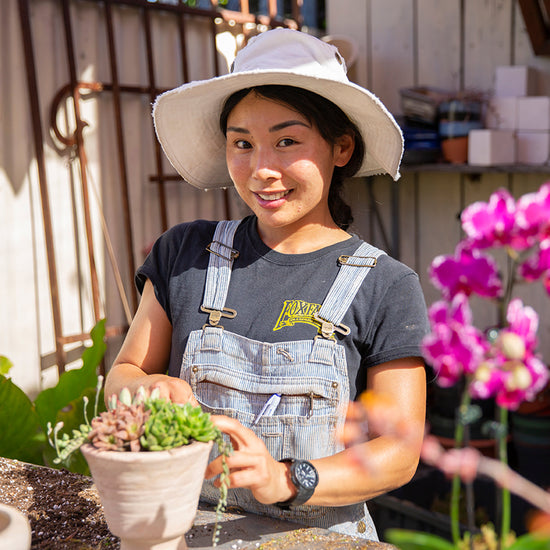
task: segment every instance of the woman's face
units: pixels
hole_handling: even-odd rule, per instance
[[[285,233],[300,231],[303,227],[316,226],[335,227],[328,206],[328,194],[334,167],[346,165],[353,150],[353,138],[345,135],[336,146],[327,143],[316,128],[300,113],[282,104],[251,92],[240,101],[229,115],[227,123],[226,158],[230,175],[240,196],[257,216],[260,233],[284,228]]]

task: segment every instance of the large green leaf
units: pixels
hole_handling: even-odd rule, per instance
[[[388,529],[384,534],[386,540],[396,546],[401,550],[456,550],[456,548],[452,543],[441,537],[428,533],[414,531],[401,529]]]
[[[0,375],[2,375],[6,376],[13,365],[11,361],[6,357],[4,356],[0,356]]]
[[[45,441],[40,432],[40,424],[32,403],[25,393],[9,379],[4,376],[0,375],[0,456],[40,464],[42,451],[45,446]]]
[[[86,349],[82,356],[83,364],[81,368],[67,371],[61,375],[56,386],[42,391],[37,397],[34,403],[42,429],[46,432],[48,423],[55,425],[59,411],[70,405],[70,403],[80,398],[87,389],[96,387],[97,381],[97,368],[103,358],[106,347],[104,340],[105,332],[105,320],[100,320],[91,332],[92,346]]]
[[[520,537],[510,546],[506,550],[550,550],[550,536],[547,535],[545,536],[534,533],[532,534],[527,534]]]

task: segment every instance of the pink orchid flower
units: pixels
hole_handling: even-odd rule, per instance
[[[546,290],[549,295],[550,293],[550,238],[545,238],[540,244],[536,253],[527,260],[520,266],[519,273],[526,281],[535,281],[541,278]]]
[[[548,380],[548,370],[537,355],[535,350],[537,343],[536,332],[538,328],[538,316],[532,307],[524,306],[520,299],[515,299],[510,302],[507,313],[508,327],[501,330],[498,337],[487,354],[485,361],[481,362],[473,376],[469,389],[471,395],[475,398],[482,398],[495,397],[498,405],[512,410],[517,409],[523,401],[533,400],[538,392],[545,386]]]
[[[429,274],[432,282],[442,293],[445,298],[450,299],[459,293],[463,293],[467,296],[474,294],[489,298],[499,297],[502,292],[502,284],[498,274],[497,264],[491,256],[485,255],[473,248],[469,248],[465,243],[460,243],[457,247],[453,256],[447,255],[437,256],[432,262]]]
[[[545,183],[537,192],[525,194],[517,201],[516,208],[516,223],[520,230],[521,234],[526,240],[526,248],[545,238],[550,236],[550,183]]]
[[[466,295],[462,294],[456,294],[451,303],[440,301],[430,307],[429,314],[432,332],[425,337],[422,344],[423,352],[427,362],[433,366],[438,376],[438,383],[445,388],[453,385],[465,374],[472,374],[483,359],[486,347],[482,333],[471,324],[472,316]]]
[[[516,233],[515,227],[516,205],[515,200],[506,189],[500,189],[490,196],[489,203],[480,201],[473,203],[464,209],[461,215],[462,227],[468,237],[473,243],[476,248],[485,248],[506,246],[511,244]]]

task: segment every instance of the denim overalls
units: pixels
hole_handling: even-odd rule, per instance
[[[349,398],[349,384],[344,347],[338,344],[332,333],[349,334],[349,328],[340,323],[370,269],[376,265],[376,258],[383,252],[363,242],[353,256],[340,256],[340,272],[316,316],[321,325],[321,334],[312,340],[266,343],[250,339],[225,331],[222,326],[224,317],[233,317],[237,312],[225,307],[233,261],[239,254],[232,248],[234,235],[240,221],[218,222],[212,243],[207,247],[210,253],[202,310],[210,316],[202,329],[191,331],[182,361],[180,377],[189,383],[203,410],[236,418],[263,440],[271,455],[277,460],[284,458],[314,459],[332,455],[342,450],[344,446],[338,441],[337,433],[343,426]],[[303,505],[286,510],[257,502],[248,489],[229,490],[228,506],[237,506],[247,511],[327,529],[372,540],[379,540],[365,503],[339,507],[327,507]],[[203,485],[202,499],[216,503],[220,491],[207,481]],[[272,396],[277,396],[274,414],[260,416],[260,411]]]

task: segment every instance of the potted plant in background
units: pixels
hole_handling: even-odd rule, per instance
[[[443,155],[445,160],[453,164],[462,164],[467,162],[468,158],[468,135],[471,130],[483,128],[482,117],[483,98],[481,94],[466,91],[447,101],[442,102],[439,106],[439,133],[441,140],[441,146]]]
[[[149,550],[160,547],[164,550],[178,550],[186,548],[185,534],[191,527],[196,514],[203,478],[212,445],[216,443],[221,454],[227,456],[232,449],[212,422],[209,414],[189,404],[181,405],[162,399],[154,392],[149,396],[141,389],[133,398],[127,389],[109,399],[108,410],[97,414],[102,378],[99,377],[93,417],[89,422],[87,415],[87,398],[84,405],[85,422],[70,434],[61,434],[62,422],[53,429],[49,427],[50,444],[56,448],[58,463],[65,461],[79,448],[88,464],[102,503],[107,523],[112,533],[121,538],[121,550]],[[225,506],[228,486],[228,471],[221,474],[220,497],[216,511],[218,520],[213,536],[213,546],[217,543],[219,535],[219,520]]]

